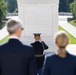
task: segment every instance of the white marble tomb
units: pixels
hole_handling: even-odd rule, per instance
[[[58,14],[59,0],[17,0],[18,2],[18,11],[19,11],[18,13],[19,17],[21,20],[23,24],[24,30],[22,34],[21,40],[25,42],[26,43],[31,44],[29,43],[34,42],[33,35],[33,33],[39,32],[43,34],[41,36],[42,38],[49,46],[50,47],[49,50],[54,51],[55,49],[53,42],[54,38],[54,34],[58,31]]]

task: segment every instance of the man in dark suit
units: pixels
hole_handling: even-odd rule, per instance
[[[34,33],[34,36],[35,42],[30,44],[33,46],[33,47],[35,51],[35,54],[37,66],[37,73],[40,75],[42,75],[42,70],[44,59],[45,59],[44,50],[47,50],[48,48],[48,47],[45,43],[45,42],[41,40],[41,36],[39,35],[42,33]]]
[[[21,33],[23,29],[21,25],[22,25],[20,21],[19,20],[11,19],[10,19],[7,24],[7,29],[8,31],[10,36],[8,42],[0,46],[0,75],[37,75],[36,72],[36,66],[34,52],[33,48],[29,46],[22,44],[20,40],[19,39],[21,35]]]

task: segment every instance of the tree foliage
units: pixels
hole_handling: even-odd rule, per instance
[[[17,8],[17,0],[7,0],[8,8],[8,12],[13,13]]]
[[[69,8],[70,3],[71,3],[75,0],[60,0],[59,8],[59,12],[70,12],[70,6]]]
[[[60,2],[59,7],[59,12],[70,12],[70,6],[69,8],[70,3],[71,3],[75,0],[58,0],[60,1],[59,4]],[[8,4],[8,12],[12,13],[16,11],[17,9],[18,11],[17,4],[17,0],[5,0]]]
[[[7,11],[7,4],[4,0],[0,0],[0,23],[5,16]]]
[[[73,17],[76,21],[76,0],[70,4],[70,11],[72,12],[73,16]]]

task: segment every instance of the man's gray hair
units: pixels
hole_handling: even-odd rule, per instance
[[[9,34],[11,34],[15,33],[18,27],[22,27],[22,23],[21,23],[20,19],[9,19],[7,23],[7,32],[8,30]]]

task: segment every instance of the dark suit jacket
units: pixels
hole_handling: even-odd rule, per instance
[[[22,44],[19,40],[15,39],[10,39],[8,42],[0,46],[0,75],[36,75],[36,64],[35,66],[36,63],[35,62],[34,51],[32,47]]]

